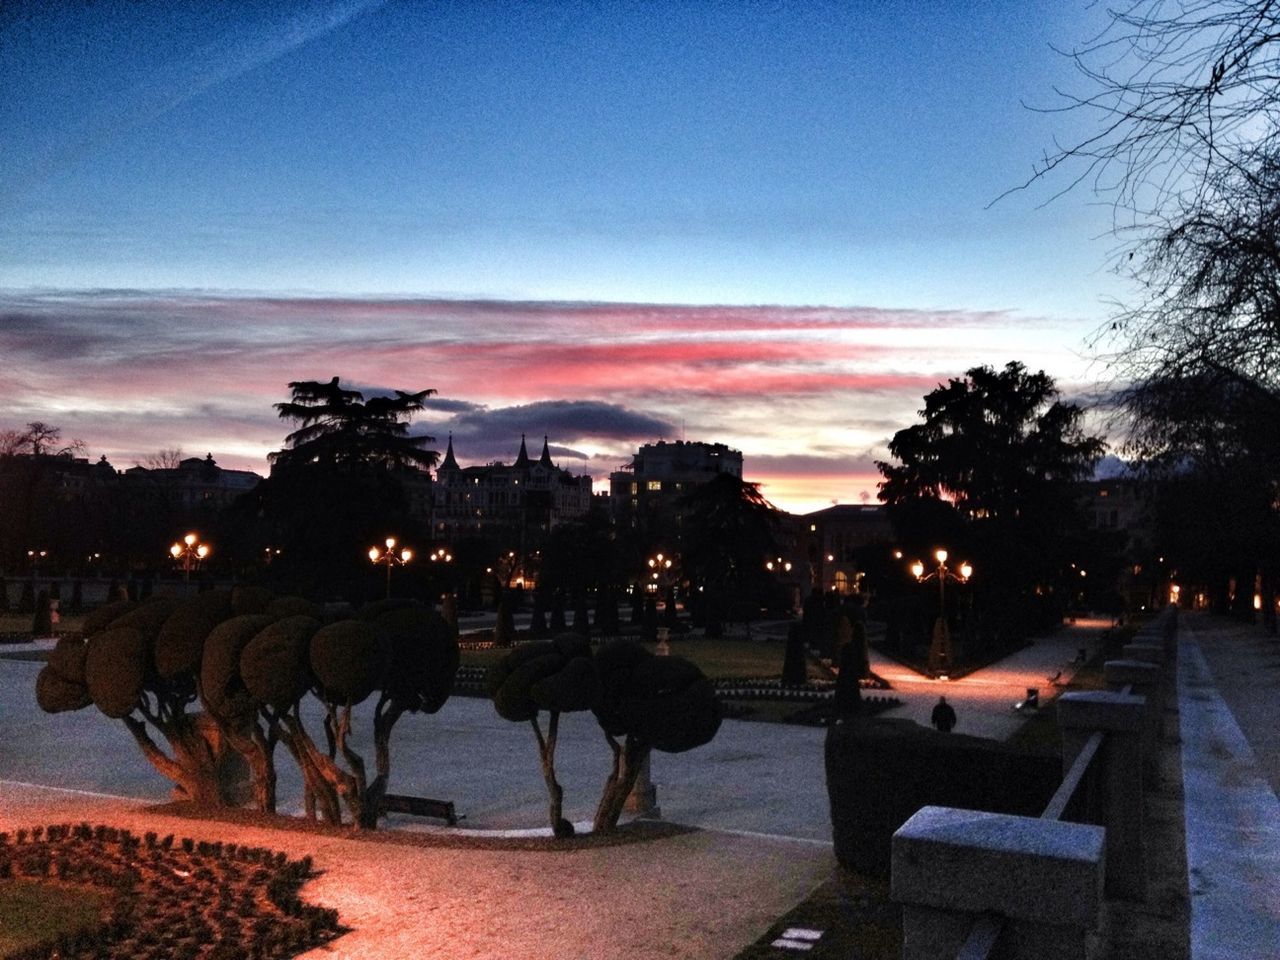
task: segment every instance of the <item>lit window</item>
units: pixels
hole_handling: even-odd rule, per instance
[[[661,481],[657,480],[649,480],[646,485],[647,490],[652,491],[660,491],[662,487]]]
[[[632,482],[630,485],[630,492],[634,497],[638,492],[638,483]]]

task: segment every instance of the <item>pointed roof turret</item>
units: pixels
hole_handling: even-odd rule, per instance
[[[554,468],[549,451],[548,438],[544,434],[544,444],[539,461],[539,465],[552,469]]]
[[[455,457],[452,442],[452,435],[450,431],[447,450],[445,457],[438,470],[438,472],[442,470],[452,470],[456,471],[460,469]]]
[[[530,465],[530,459],[527,452],[526,442],[524,433],[522,435],[521,444],[517,458],[514,464],[515,468],[528,468]]]

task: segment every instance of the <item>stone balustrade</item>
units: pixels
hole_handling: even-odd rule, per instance
[[[1062,739],[1063,783],[1040,819],[938,807],[923,807],[892,836],[891,896],[903,906],[904,960],[985,960],[997,948],[1001,957],[1042,960],[1087,960],[1093,952],[1105,899],[1143,900],[1146,896],[1143,791],[1154,784],[1161,721],[1176,665],[1176,611],[1168,609],[1124,649],[1125,658],[1103,665],[1108,691],[1068,692],[1055,702]],[[1061,820],[1069,809],[1078,823]]]

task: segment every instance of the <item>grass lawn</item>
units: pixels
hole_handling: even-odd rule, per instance
[[[781,676],[785,645],[779,642],[724,639],[712,640],[699,637],[675,639],[669,643],[671,653],[692,661],[711,679],[731,677],[777,678]],[[488,667],[505,655],[506,650],[496,648],[485,650],[462,650],[462,665]],[[820,680],[824,675],[815,665],[809,664],[809,677]],[[645,643],[646,648],[656,653],[656,644]]]
[[[11,632],[31,633],[33,614],[2,613],[0,617],[0,633]],[[84,619],[84,615],[70,615],[62,614],[57,629],[61,632],[72,632],[80,630]]]
[[[60,935],[97,925],[111,899],[108,893],[90,888],[24,879],[0,880],[0,957]]]

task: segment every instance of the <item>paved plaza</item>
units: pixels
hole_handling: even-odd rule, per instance
[[[248,827],[246,841],[317,857],[325,872],[306,887],[310,899],[339,909],[356,930],[320,953],[357,957],[427,954],[440,957],[547,957],[547,931],[555,931],[556,957],[734,957],[835,869],[822,759],[824,729],[728,720],[712,744],[682,755],[654,754],[653,774],[664,820],[701,830],[646,843],[561,855],[411,847]],[[1179,694],[1192,914],[1192,958],[1280,956],[1280,754],[1274,733],[1280,723],[1280,642],[1256,629],[1189,614],[1181,621]],[[67,819],[87,819],[212,839],[229,828],[207,821],[157,819],[145,806],[168,799],[168,784],[142,759],[124,727],[91,710],[50,716],[37,709],[32,692],[40,662],[0,659],[0,829]],[[393,739],[393,790],[450,800],[465,817],[459,831],[543,831],[546,814],[545,793],[531,730],[499,719],[487,700],[455,696],[434,716],[405,716]],[[957,707],[959,731],[1004,739],[1023,722],[1012,706],[1034,686],[1046,702],[1072,673],[1078,649],[1094,650],[1108,622],[1082,620],[994,665],[957,681],[931,681],[877,655],[872,665],[904,703],[889,714],[925,722],[940,692]],[[610,753],[591,715],[564,717],[557,759],[569,818],[587,825],[609,766]],[[281,756],[280,810],[299,813],[302,787],[289,761]],[[387,826],[407,831],[446,831],[434,822],[396,816]],[[519,903],[494,921],[493,903]],[[356,739],[371,753],[368,730],[359,727]]]

